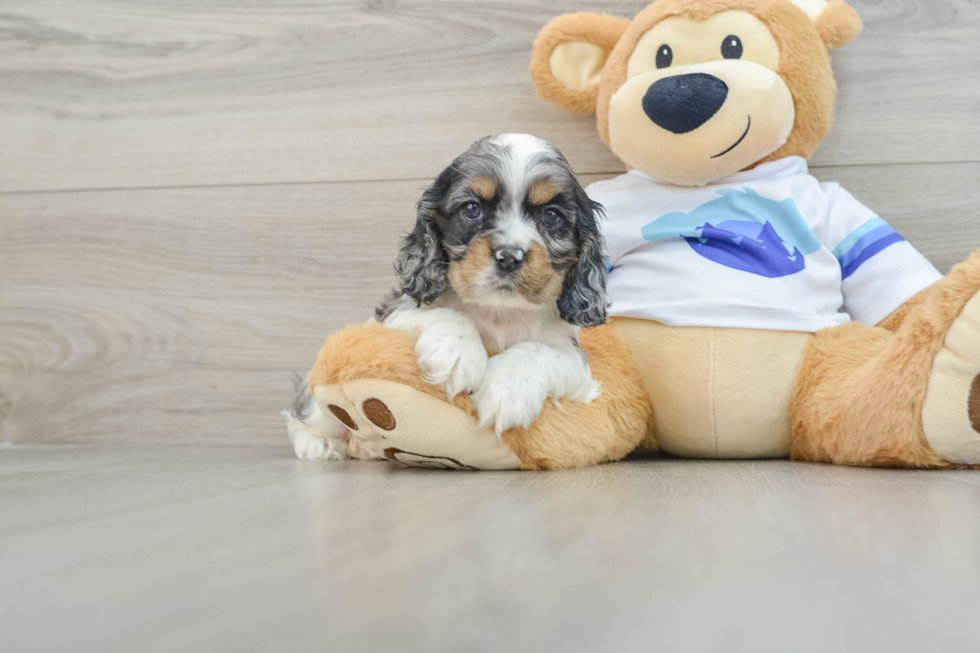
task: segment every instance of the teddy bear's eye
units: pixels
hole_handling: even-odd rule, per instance
[[[673,52],[669,45],[664,44],[659,48],[656,59],[656,65],[658,69],[670,67],[673,60]]]
[[[721,49],[722,54],[725,59],[740,59],[743,54],[743,46],[741,40],[736,35],[729,35],[723,41]]]

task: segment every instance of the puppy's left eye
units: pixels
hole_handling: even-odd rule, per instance
[[[483,214],[481,206],[475,202],[469,202],[462,207],[461,213],[466,220],[472,221],[476,221],[482,218]]]
[[[545,227],[551,229],[557,228],[562,222],[562,216],[556,209],[547,209],[542,215],[541,220]]]
[[[726,59],[740,59],[743,54],[743,46],[740,38],[734,35],[729,35],[723,41],[721,50],[722,56]]]

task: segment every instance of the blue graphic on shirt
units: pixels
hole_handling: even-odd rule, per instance
[[[642,228],[642,235],[648,242],[682,237],[700,256],[727,267],[769,278],[785,277],[805,270],[805,256],[817,251],[823,246],[806,223],[792,198],[779,202],[762,197],[747,187],[742,191],[727,189],[718,191],[720,197],[705,204],[688,213],[669,213]]]
[[[852,232],[834,249],[833,253],[840,263],[842,272],[842,279],[846,279],[855,273],[861,265],[878,253],[896,243],[906,240],[881,218],[875,218],[865,223]]]

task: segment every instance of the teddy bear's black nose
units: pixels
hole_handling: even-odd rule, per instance
[[[719,111],[726,101],[729,89],[725,82],[714,76],[702,72],[669,77],[659,80],[650,86],[641,102],[645,113],[656,125],[676,134],[684,134],[698,129]]]

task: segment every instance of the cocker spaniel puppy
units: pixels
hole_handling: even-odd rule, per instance
[[[378,306],[375,318],[387,327],[418,335],[416,355],[427,382],[444,387],[449,397],[461,392],[471,393],[483,427],[493,426],[498,434],[512,427],[531,425],[547,399],[591,402],[600,392],[578,340],[579,329],[605,323],[607,274],[598,222],[603,209],[586,195],[564,157],[551,145],[530,135],[508,134],[480,139],[445,169],[425,191],[418,205],[416,226],[405,239],[395,265],[401,286]],[[291,437],[300,458],[377,457],[344,428],[322,414],[304,384],[289,417]]]

